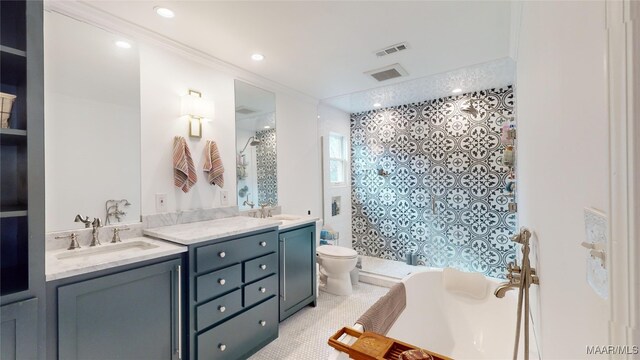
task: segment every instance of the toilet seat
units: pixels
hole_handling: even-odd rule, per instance
[[[322,245],[317,248],[317,253],[323,257],[327,258],[340,259],[352,259],[357,257],[357,253],[355,250],[340,246],[330,245]]]

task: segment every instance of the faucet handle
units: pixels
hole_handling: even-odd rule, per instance
[[[63,236],[56,236],[55,239],[61,239],[70,238],[71,240],[69,247],[66,249],[71,250],[82,247],[78,244],[77,238],[78,240],[78,234],[74,232],[71,233],[71,234]]]
[[[263,204],[259,204],[262,209],[266,208],[266,207],[270,205],[267,203],[261,203]]]
[[[131,229],[127,227],[121,228],[117,228],[117,227],[113,229],[113,237],[111,243],[114,243],[121,242],[120,235],[119,236],[120,231],[124,231],[129,230]]]
[[[94,228],[103,227],[102,222],[100,218],[94,218],[93,222],[91,224]]]
[[[521,268],[519,267],[517,263],[517,259],[512,262],[508,263],[507,268],[507,270],[511,273],[519,273],[521,272]]]

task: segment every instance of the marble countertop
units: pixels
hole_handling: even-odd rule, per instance
[[[146,229],[143,231],[145,235],[186,245],[195,244],[204,241],[214,240],[231,236],[250,232],[260,230],[278,227],[283,222],[272,218],[263,219],[240,216],[235,216],[226,218],[167,226]]]
[[[279,227],[280,230],[284,230],[298,226],[303,225],[310,223],[314,223],[320,219],[312,216],[305,215],[301,216],[302,215],[283,214],[274,215],[274,219],[275,219],[281,222],[281,224]]]
[[[115,267],[153,259],[175,254],[186,252],[189,248],[165,241],[142,237],[136,237],[123,240],[119,243],[115,244],[108,243],[94,247],[83,246],[82,248],[74,250],[60,249],[52,250],[45,252],[45,269],[46,281],[51,281]]]

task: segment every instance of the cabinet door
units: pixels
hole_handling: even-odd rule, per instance
[[[180,305],[178,288],[180,287],[180,260],[173,260],[120,273],[80,282],[58,288],[58,358],[63,359],[152,359],[156,360],[177,358],[180,351]]]
[[[37,298],[10,304],[1,307],[0,350],[0,359],[6,360],[33,359],[37,359],[37,349],[38,345],[37,340],[38,327],[37,316]]]
[[[280,322],[286,318],[315,300],[315,226],[307,227],[284,232],[279,235],[280,245]]]

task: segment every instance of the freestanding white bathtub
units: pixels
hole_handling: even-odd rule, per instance
[[[503,299],[496,298],[493,293],[500,281],[487,278],[488,286],[485,298],[479,300],[447,291],[443,285],[442,269],[430,269],[409,275],[402,280],[406,286],[407,302],[406,307],[387,334],[387,336],[457,359],[512,359],[515,334],[517,306],[517,290],[509,291]],[[530,359],[537,359],[534,333],[530,331]],[[331,358],[336,359],[344,359],[348,357],[336,351]],[[524,336],[521,334],[519,358],[522,358]],[[361,324],[355,324],[354,328],[362,330]]]

